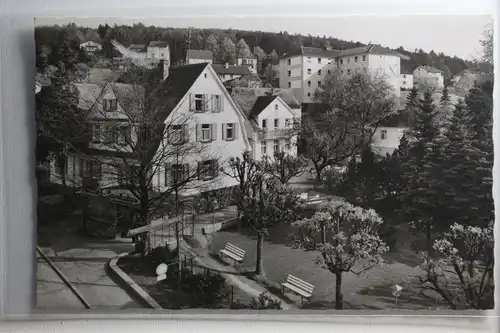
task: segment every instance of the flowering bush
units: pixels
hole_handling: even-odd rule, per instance
[[[432,258],[426,253],[422,252],[423,260],[422,267],[425,271],[425,276],[420,278],[423,290],[432,290],[436,292],[454,309],[460,308],[489,309],[493,308],[493,249],[494,245],[493,234],[493,222],[485,229],[473,226],[466,226],[454,223],[444,237],[435,241],[432,248],[438,253],[438,258]]]

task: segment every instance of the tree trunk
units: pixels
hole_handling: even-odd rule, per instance
[[[322,244],[326,244],[327,240],[326,242],[326,225],[324,224],[322,224],[321,229],[321,240]]]
[[[336,286],[335,305],[335,309],[340,310],[344,309],[343,308],[343,297],[341,289],[342,281],[342,272],[337,272],[336,274],[335,272],[336,280]]]
[[[257,256],[255,273],[258,275],[263,275],[263,241],[264,237],[263,233],[258,232],[257,245]]]
[[[177,277],[177,286],[179,290],[181,288],[182,270],[182,265],[180,247],[180,233],[181,231],[179,227],[179,223],[177,221],[175,224],[176,243],[177,245],[176,250],[177,264],[178,268]],[[176,187],[175,194],[175,205],[176,219],[179,215],[179,197],[178,190]]]
[[[428,222],[426,224],[425,234],[426,232],[426,245],[429,256],[431,256],[432,258],[433,252],[432,235],[431,228],[431,224],[432,223]]]

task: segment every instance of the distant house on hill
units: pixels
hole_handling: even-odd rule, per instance
[[[224,83],[227,88],[229,89],[237,87],[256,88],[260,88],[262,85],[262,81],[257,74],[247,74],[235,79],[229,80]]]
[[[190,49],[186,51],[186,57],[185,62],[187,65],[201,63],[208,63],[212,64],[213,62],[213,55],[212,51],[206,50],[196,50]]]
[[[486,80],[487,76],[483,73],[476,71],[467,70],[462,73],[457,81],[454,85],[454,91],[456,95],[463,97],[477,84],[484,82]]]
[[[146,53],[146,45],[142,44],[133,44],[128,47],[129,50],[140,53]]]
[[[80,44],[80,48],[85,50],[87,53],[92,54],[102,49],[102,45],[96,42],[92,41],[88,41]]]
[[[221,80],[224,82],[234,79],[236,79],[246,75],[250,75],[252,74],[248,66],[244,66],[230,65],[226,63],[227,64],[221,65],[223,64],[213,64],[212,66],[215,71]]]
[[[418,66],[413,72],[413,76],[414,84],[418,85],[431,86],[437,89],[442,89],[444,86],[444,73],[442,70],[429,66]]]
[[[402,68],[401,72],[400,77],[401,75],[401,90],[410,90],[412,89],[414,84],[413,79],[413,74],[411,71],[403,70]]]
[[[255,56],[251,55],[250,56],[242,58],[238,58],[237,61],[237,65],[247,66],[249,67],[251,72],[253,73],[257,73],[257,59]]]

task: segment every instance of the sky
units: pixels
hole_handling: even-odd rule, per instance
[[[325,35],[349,41],[358,41],[366,44],[370,42],[393,48],[401,46],[410,51],[420,48],[427,52],[433,50],[437,53],[442,52],[447,55],[460,57],[467,60],[479,57],[482,50],[480,42],[486,26],[494,21],[491,15],[457,15],[395,16],[356,15],[358,16],[305,17],[283,16],[275,17],[269,16],[247,17],[218,17],[214,16],[143,18],[126,19],[122,18],[107,19],[103,18],[41,18],[35,20],[37,25],[65,24],[72,22],[78,25],[96,27],[100,24],[132,24],[136,22],[140,22],[146,25],[152,25],[168,27],[227,28],[246,30],[257,30],[273,32],[286,31],[290,33],[298,33],[306,35]]]

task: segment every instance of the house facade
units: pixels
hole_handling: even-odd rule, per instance
[[[161,111],[156,121],[163,122],[165,134],[156,144],[156,151],[152,152],[150,163],[156,164],[151,169],[151,185],[153,190],[162,191],[171,186],[174,177],[182,177],[190,170],[197,173],[197,179],[180,194],[187,196],[236,185],[236,181],[219,172],[230,157],[240,156],[245,151],[251,150],[245,127],[245,117],[230,96],[217,74],[209,64],[204,63],[173,68],[169,69],[167,77],[159,85],[158,90],[168,92],[159,103]],[[83,152],[68,153],[65,175],[66,183],[78,187],[85,187],[85,182],[90,179],[101,189],[116,189],[123,185],[121,165],[116,162],[127,159],[129,168],[138,163],[135,159],[138,155],[133,153],[140,136],[138,130],[140,117],[144,103],[134,103],[135,97],[144,95],[144,89],[140,86],[121,83],[110,83],[104,87],[94,84],[76,84],[79,94],[79,108],[88,113],[88,127],[91,133],[87,146]],[[188,144],[192,149],[180,157],[165,152],[179,143]],[[61,171],[53,162],[51,179],[56,182],[62,182]]]
[[[401,80],[401,90],[409,90],[413,89],[413,74],[407,73],[402,73],[400,74]]]
[[[314,98],[315,91],[324,84],[326,77],[335,71],[339,71],[341,75],[349,76],[358,73],[368,73],[375,76],[383,77],[394,89],[394,94],[399,97],[400,85],[400,54],[378,45],[369,45],[367,46],[350,49],[342,51],[338,50],[324,50],[319,48],[307,47],[301,47],[300,51],[293,54],[285,55],[280,59],[279,68],[279,84],[280,88],[296,89],[296,95],[301,103],[312,103]]]
[[[465,97],[468,92],[477,84],[482,82],[485,78],[484,74],[476,72],[470,71],[465,71],[460,77],[457,81],[454,86],[454,91],[457,96]]]
[[[96,42],[92,41],[88,41],[80,44],[80,48],[85,50],[87,53],[92,54],[102,49],[102,45]]]
[[[149,59],[158,60],[162,60],[166,62],[168,64],[170,64],[170,51],[169,46],[167,42],[159,41],[153,41],[148,44],[146,52],[147,52],[147,58]]]
[[[413,72],[414,85],[418,85],[429,86],[435,88],[439,90],[444,87],[444,78],[443,71],[433,67],[427,66],[418,66]]]
[[[206,50],[196,50],[190,49],[186,51],[186,56],[185,63],[188,65],[202,63],[208,63],[212,64],[213,62],[213,55],[212,51]]]
[[[381,126],[377,128],[372,138],[372,148],[373,152],[381,156],[385,156],[387,154],[392,154],[399,146],[401,138],[408,129],[408,127],[402,125],[400,126]]]
[[[237,65],[242,66],[248,66],[251,72],[255,74],[256,72],[257,74],[257,58],[252,55],[251,56],[237,59]]]

